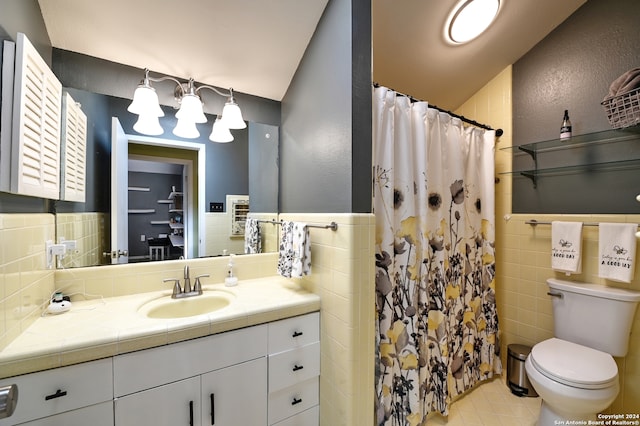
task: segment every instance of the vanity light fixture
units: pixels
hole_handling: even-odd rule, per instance
[[[445,34],[447,41],[456,44],[461,44],[466,43],[474,39],[487,30],[494,20],[498,13],[500,6],[500,0],[460,0],[450,14],[445,27]]]
[[[160,108],[158,96],[155,89],[150,82],[160,82],[168,80],[175,82],[174,95],[180,106],[176,114],[178,122],[173,132],[176,136],[187,138],[196,138],[200,135],[196,127],[196,123],[206,123],[207,119],[203,112],[202,101],[199,92],[204,89],[209,89],[221,96],[228,97],[222,112],[222,116],[218,116],[214,123],[209,139],[215,142],[231,142],[233,137],[228,129],[242,129],[246,127],[241,111],[233,96],[233,89],[229,88],[229,93],[224,93],[214,87],[207,85],[196,86],[194,81],[191,77],[187,83],[183,83],[170,76],[150,77],[146,68],[144,78],[135,90],[132,103],[128,106],[128,111],[138,115],[138,119],[133,127],[136,132],[148,135],[162,135],[163,130],[159,123],[159,117],[164,116],[164,111]]]

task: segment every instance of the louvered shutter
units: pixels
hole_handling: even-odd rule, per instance
[[[14,193],[58,200],[60,191],[60,146],[62,85],[23,33],[17,33],[14,94],[11,182],[11,189]]]
[[[61,148],[62,152],[62,172],[61,199],[66,201],[85,202],[86,149],[86,141],[87,119],[79,104],[75,102],[69,93],[65,93],[63,99],[63,119],[62,144]]]

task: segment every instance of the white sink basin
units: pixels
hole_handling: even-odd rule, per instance
[[[142,305],[137,311],[148,318],[161,319],[183,318],[188,317],[211,313],[224,308],[230,304],[235,296],[233,294],[223,291],[206,291],[201,295],[178,299],[172,299],[170,295],[151,300]]]

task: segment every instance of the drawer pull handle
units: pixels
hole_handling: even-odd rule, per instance
[[[302,402],[302,399],[294,398],[291,404],[292,405],[296,405]]]
[[[59,389],[58,389],[55,394],[50,394],[52,395],[45,396],[45,400],[47,401],[61,397],[68,395],[66,391],[62,391]]]
[[[294,338],[299,337],[303,335],[303,332],[295,331],[292,336]]]
[[[194,420],[193,401],[189,401],[189,417],[190,415],[189,425],[192,426],[194,425]]]
[[[211,425],[215,425],[215,397],[214,393],[212,393],[210,394],[211,412]]]
[[[293,370],[295,372],[303,369],[304,367],[301,365],[294,365]]]

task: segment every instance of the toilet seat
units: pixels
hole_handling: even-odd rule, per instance
[[[587,389],[600,389],[608,387],[616,382],[618,373],[617,365],[611,355],[601,351],[556,338],[552,338],[534,345],[529,356],[534,367],[543,375],[554,381],[573,387]]]

